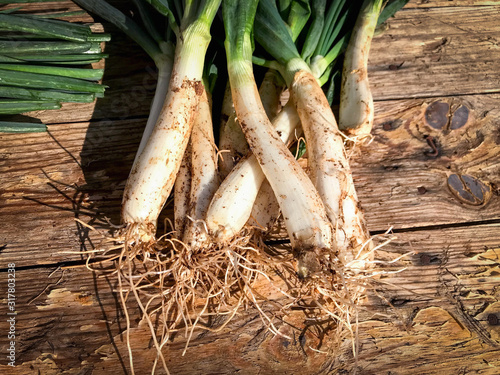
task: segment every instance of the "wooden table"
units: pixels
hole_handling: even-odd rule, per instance
[[[385,271],[406,270],[384,276],[373,290],[368,291],[359,318],[360,351],[357,364],[353,362],[350,341],[345,339],[333,354],[311,350],[315,339],[286,327],[295,340],[287,340],[266,331],[252,308],[242,313],[221,333],[197,333],[185,356],[181,356],[186,341],[178,336],[164,351],[172,374],[294,374],[319,373],[360,374],[500,374],[500,197],[500,1],[466,0],[413,0],[389,22],[387,30],[373,40],[369,71],[375,101],[376,117],[373,142],[358,149],[351,159],[357,188],[372,234],[381,234],[391,226],[397,238],[378,253],[379,259],[387,260],[413,252]],[[123,314],[116,291],[116,280],[88,272],[82,251],[93,249],[101,237],[75,221],[75,218],[99,227],[99,219],[105,216],[118,223],[119,207],[124,184],[136,150],[154,89],[155,75],[152,62],[127,39],[105,24],[114,37],[109,45],[104,82],[109,86],[106,97],[92,104],[66,104],[62,110],[28,114],[49,124],[49,133],[24,135],[0,134],[0,144],[0,374],[124,374],[128,365]],[[155,355],[146,329],[139,323],[139,308],[130,305],[136,374],[149,374]],[[447,182],[451,175],[474,177],[493,193],[485,204],[471,205],[452,194]],[[15,263],[16,368],[8,366],[8,268]],[[58,9],[75,8],[68,2],[49,4]]]

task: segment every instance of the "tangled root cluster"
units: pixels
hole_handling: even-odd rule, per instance
[[[129,329],[130,323],[127,311],[127,301],[132,297],[142,310],[143,320],[148,324],[158,354],[157,358],[168,373],[161,349],[172,339],[174,333],[183,333],[186,338],[186,351],[196,328],[212,331],[222,330],[242,308],[252,307],[257,310],[263,322],[272,333],[283,335],[275,324],[277,320],[286,323],[286,316],[293,310],[302,310],[307,324],[329,321],[334,328],[338,337],[350,336],[353,340],[353,353],[357,352],[355,345],[357,335],[354,324],[357,320],[358,303],[376,273],[373,269],[372,253],[378,248],[371,246],[360,250],[357,256],[346,265],[336,258],[323,262],[323,271],[302,281],[297,275],[295,261],[288,248],[277,249],[266,246],[259,235],[251,228],[246,229],[231,242],[222,246],[211,245],[194,249],[175,238],[174,232],[168,233],[156,240],[143,241],[136,235],[137,231],[129,227],[119,231],[102,250],[92,252],[92,257],[113,262],[112,272],[118,278],[118,289]],[[270,302],[273,308],[265,308]],[[224,323],[214,326],[215,321]]]

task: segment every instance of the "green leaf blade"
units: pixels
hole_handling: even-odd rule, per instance
[[[36,101],[19,100],[0,99],[0,115],[8,115],[19,114],[33,111],[58,109],[61,108],[61,104],[58,102]]]
[[[47,131],[47,127],[45,124],[18,122],[0,121],[0,133],[38,133]]]
[[[18,64],[0,64],[0,69],[23,72],[53,75],[64,77],[76,78],[81,79],[93,81],[97,81],[103,78],[104,70],[102,69],[69,68],[65,67],[59,67],[40,65]]]
[[[270,0],[260,0],[255,19],[255,23],[254,34],[256,39],[264,48],[269,53],[284,66],[289,61],[295,58],[300,58],[300,55],[291,36],[274,3]]]
[[[44,90],[11,86],[0,86],[0,98],[5,98],[29,100],[42,100],[64,102],[87,103],[92,103],[95,99],[96,95],[92,93],[84,93],[64,92],[52,90]]]
[[[12,86],[42,89],[48,89],[65,90],[78,92],[99,93],[103,93],[105,90],[105,86],[92,82],[73,78],[50,75],[5,70],[0,68],[0,84]]]

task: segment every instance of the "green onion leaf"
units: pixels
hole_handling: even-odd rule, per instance
[[[312,0],[312,22],[308,30],[306,38],[303,46],[301,55],[304,60],[309,63],[310,59],[314,52],[318,44],[320,36],[322,32],[325,19],[326,0]]]
[[[71,91],[97,93],[102,93],[105,91],[105,87],[96,83],[73,78],[42,74],[5,70],[0,68],[0,84],[13,86],[46,89],[66,90]]]
[[[380,25],[385,22],[410,1],[408,0],[389,0],[381,12],[378,19],[377,25]]]
[[[252,29],[254,26],[255,13],[259,0],[250,0],[246,1],[232,0],[224,0],[222,9],[226,35],[225,45],[228,52],[228,63],[233,60],[247,59],[251,59],[251,56],[246,56],[247,47],[245,39],[245,35],[251,34]],[[255,27],[257,27],[257,22],[255,22]],[[286,34],[290,37],[287,31]]]
[[[146,3],[142,0],[132,0],[139,12],[143,24],[151,37],[159,44],[164,40],[162,33],[158,30],[158,22],[155,22],[151,11],[151,7],[146,5]]]
[[[43,18],[61,18],[77,16],[84,15],[86,14],[85,11],[70,11],[66,12],[61,12],[55,13],[43,14],[31,15],[32,17]]]
[[[336,87],[335,83],[339,78],[341,74],[339,70],[335,70],[333,74],[330,74],[329,81],[328,80],[329,83],[326,89],[325,95],[328,101],[330,106],[332,106],[335,95],[335,91]]]
[[[0,55],[0,63],[16,63],[24,61],[22,60],[6,56]]]
[[[91,93],[80,93],[66,92],[51,90],[44,90],[11,86],[0,86],[0,97],[5,98],[32,100],[43,100],[65,102],[92,103],[97,95]]]
[[[0,10],[1,15],[2,14],[8,14],[13,13],[22,9],[23,8],[19,7],[17,8],[8,9]]]
[[[45,37],[49,37],[78,42],[85,42],[91,33],[90,28],[83,29],[72,26],[62,25],[52,20],[46,20],[7,14],[0,14],[0,30],[18,31],[35,34]]]
[[[73,42],[51,41],[0,41],[0,50],[3,55],[12,56],[14,57],[18,55],[27,54],[53,54],[51,55],[62,54],[89,53],[101,53],[100,43],[83,42],[79,43]]]
[[[292,1],[294,0],[278,0],[277,3],[277,7],[278,5],[279,12],[283,20],[289,19],[288,18],[290,13]]]
[[[59,109],[62,105],[58,102],[38,101],[18,100],[0,99],[0,115],[13,114],[18,114],[27,112],[40,110]]]
[[[339,56],[339,55],[343,53],[347,47],[351,34],[350,30],[336,42],[331,48],[325,56],[324,59],[326,63],[326,65],[329,65],[333,63]]]
[[[17,133],[40,132],[46,132],[47,128],[45,124],[32,123],[12,122],[4,121],[0,121],[0,132],[11,133]]]
[[[107,56],[109,55],[100,53],[101,54],[89,54],[75,55],[71,54],[67,55],[52,55],[54,56],[46,55],[20,55],[0,56],[0,62],[40,62],[53,64],[76,65],[80,65],[94,63],[99,62],[101,59],[109,57]],[[16,58],[13,61],[3,60],[4,58],[7,59],[12,58]]]
[[[302,30],[306,24],[311,14],[311,8],[308,0],[293,0],[287,20],[287,22],[290,27],[292,34],[292,38],[295,42]]]
[[[157,59],[161,52],[156,42],[138,25],[130,18],[128,17],[116,8],[103,1],[87,0],[74,0],[78,5],[91,12],[98,15],[114,25],[124,32],[128,36],[143,48],[153,60]]]
[[[255,21],[254,34],[257,41],[282,64],[285,65],[289,61],[295,58],[300,58],[299,54],[292,38],[273,1],[271,0],[261,0],[259,3],[257,13],[255,17]]]
[[[347,0],[341,0],[339,1],[332,2],[326,13],[325,20],[322,32],[315,51],[314,55],[325,56],[328,52],[333,42],[332,40],[337,36],[331,33],[338,32],[339,28],[337,22],[339,16]]]
[[[145,0],[149,3],[161,14],[167,17],[169,22],[169,26],[177,35],[179,30],[179,25],[172,10],[172,7],[167,0]],[[179,16],[179,20],[182,13],[181,9],[177,9]]]
[[[104,73],[104,69],[94,69],[74,68],[58,67],[39,65],[17,64],[1,64],[0,69],[33,73],[55,75],[59,76],[76,78],[81,79],[93,81],[97,81],[102,79]]]

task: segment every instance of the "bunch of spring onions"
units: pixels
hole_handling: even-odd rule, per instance
[[[373,104],[367,80],[367,62],[369,46],[382,8],[382,0],[349,1],[303,0],[163,0],[133,1],[142,26],[102,0],[74,0],[78,4],[117,26],[144,48],[158,66],[158,85],[143,136],[123,194],[122,215],[123,228],[116,239],[122,244],[118,258],[119,273],[139,303],[154,335],[154,329],[149,313],[162,310],[165,325],[160,339],[154,342],[166,369],[161,350],[168,340],[170,332],[180,325],[195,328],[209,308],[212,313],[234,315],[244,301],[252,301],[273,331],[271,320],[259,307],[251,284],[260,274],[271,280],[261,265],[271,263],[253,234],[271,229],[278,215],[282,216],[292,248],[293,259],[286,260],[308,287],[309,296],[332,317],[339,317],[319,304],[319,299],[338,299],[349,305],[354,304],[353,293],[343,283],[339,288],[339,274],[350,268],[353,274],[364,271],[373,249],[356,193],[342,135],[331,108],[332,101],[338,94],[338,77],[342,75],[340,95],[340,129],[349,129],[349,134],[365,134],[370,131],[373,118]],[[174,195],[173,233],[158,234],[158,218],[173,191]],[[290,146],[300,151],[304,144],[296,141],[305,138],[309,173],[301,167],[297,158],[302,152],[291,153]],[[394,13],[406,1],[388,1],[384,17]],[[215,71],[227,72],[228,82],[217,82],[215,88],[210,78]],[[267,69],[258,90],[254,71],[262,71],[253,64],[261,65]],[[147,289],[145,282],[156,289],[144,303],[139,293]],[[147,270],[140,274],[133,260],[140,260]],[[221,107],[221,123],[213,124],[213,118],[220,118],[215,109]],[[223,27],[224,51],[217,41]],[[221,54],[225,56],[225,64],[213,64]],[[213,128],[219,129],[217,147]],[[221,3],[222,25],[217,17]],[[185,328],[189,340],[193,330]]]
[[[122,254],[126,262],[118,261],[120,285],[125,281],[139,304],[150,327],[164,369],[168,372],[161,348],[170,336],[170,329],[176,327],[182,319],[187,327],[193,325],[186,311],[192,308],[186,301],[189,297],[189,292],[185,291],[184,284],[191,280],[182,262],[175,262],[175,257],[167,260],[171,249],[162,249],[156,237],[158,217],[175,184],[180,192],[175,199],[183,199],[178,209],[194,217],[206,210],[202,207],[213,193],[209,186],[215,186],[218,181],[212,125],[209,88],[210,70],[205,72],[205,55],[211,39],[210,29],[220,5],[220,0],[178,2],[174,4],[164,1],[153,1],[152,6],[143,1],[133,1],[140,18],[137,22],[104,1],[75,0],[80,6],[114,24],[142,47],[154,61],[158,69],[158,81],[148,120],[124,191],[122,209],[123,232],[119,235],[124,244]],[[145,286],[135,288],[137,276],[132,270],[132,260],[144,257],[157,259],[143,276],[148,277],[150,272],[161,276],[152,284],[166,287],[144,305],[139,294]],[[157,310],[155,299],[161,299],[170,294],[169,302],[161,301],[165,324],[161,339],[157,339],[153,325],[149,317],[150,310]],[[200,231],[197,225],[185,223],[191,236],[186,231],[185,242],[193,240],[193,247]],[[167,321],[174,311],[180,312],[172,325]],[[125,310],[124,287],[120,287],[120,293]],[[168,263],[168,271],[159,270]],[[171,284],[174,277],[173,287],[167,289],[166,284]],[[190,180],[195,179],[200,183],[192,184]],[[196,197],[191,205],[190,196]]]
[[[103,70],[88,68],[89,64],[97,62],[106,57],[102,52],[101,43],[109,40],[109,35],[92,31],[89,25],[66,22],[62,18],[76,14],[69,12],[39,15],[20,13],[23,8],[0,9],[0,115],[14,115],[32,111],[55,109],[59,109],[64,102],[89,103],[104,94],[105,87],[97,82],[102,79]],[[13,121],[0,121],[0,132],[37,132],[46,130],[45,124]]]

